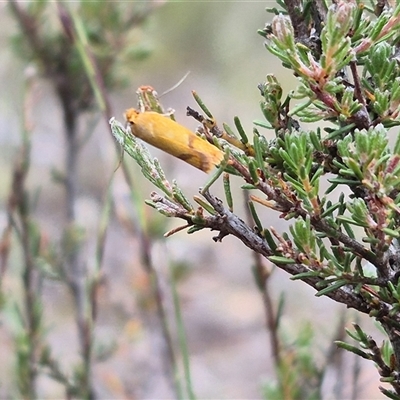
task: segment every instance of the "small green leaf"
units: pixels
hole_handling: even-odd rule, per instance
[[[333,343],[337,344],[337,346],[353,353],[365,359],[370,360],[371,358],[371,356],[369,354],[354,346],[342,341],[336,341]]]
[[[296,261],[292,259],[287,258],[282,256],[269,256],[268,259],[272,262],[276,264],[296,264]]]
[[[340,289],[340,288],[348,283],[346,280],[339,280],[332,284],[319,291],[315,294],[316,297],[320,297],[321,296],[326,295],[336,290]]]

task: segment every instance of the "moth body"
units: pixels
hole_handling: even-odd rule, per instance
[[[193,132],[168,117],[153,111],[148,111],[140,112],[132,108],[125,111],[125,117],[130,125],[132,134],[146,142],[172,155],[185,161],[195,167],[207,173],[211,171],[216,165],[220,164],[224,156],[223,152],[215,146],[199,137]]]

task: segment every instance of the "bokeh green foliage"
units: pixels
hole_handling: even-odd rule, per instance
[[[381,348],[356,324],[352,337],[363,350],[338,342],[339,346],[376,363],[382,381],[390,384],[390,389],[380,388],[381,392],[392,399],[400,399],[400,320],[399,313],[400,227],[399,223],[400,207],[400,140],[390,145],[390,128],[400,125],[400,74],[398,50],[400,43],[400,5],[387,2],[371,2],[372,6],[356,2],[330,2],[316,0],[302,2],[278,1],[283,9],[274,8],[275,18],[260,33],[266,40],[266,48],[282,62],[282,66],[291,70],[299,81],[296,89],[284,96],[281,84],[271,73],[259,87],[262,98],[260,105],[266,121],[257,121],[252,140],[242,128],[238,117],[234,119],[242,143],[224,138],[223,129],[218,128],[212,113],[203,106],[203,101],[197,101],[206,117],[196,119],[203,123],[203,130],[210,134],[208,140],[225,151],[225,158],[201,192],[205,199],[197,202],[202,208],[187,210],[180,199],[153,194],[149,204],[165,215],[185,219],[189,233],[207,228],[221,232],[214,240],[218,241],[232,233],[247,246],[292,275],[292,279],[303,280],[314,288],[317,296],[328,296],[377,320],[388,336]],[[227,176],[233,170],[244,179],[243,189],[250,190],[251,212],[256,228],[246,225],[233,211],[233,201]],[[280,235],[274,228],[264,228],[254,203],[274,210],[291,223],[289,229]],[[208,192],[220,176],[224,176],[224,186],[228,207]],[[113,120],[111,128],[129,153],[130,143],[122,137],[130,135]],[[141,161],[143,170],[151,169],[151,159],[135,154],[134,158]],[[269,141],[257,127],[273,130],[276,137]],[[308,122],[324,122],[313,130],[300,125]],[[282,391],[282,398],[304,398],[295,390],[289,397]],[[306,377],[300,371],[294,382]],[[139,146],[131,151],[145,154]],[[153,183],[163,191],[163,186],[152,179]],[[284,367],[283,358],[277,370]],[[233,131],[224,124],[225,132]],[[215,124],[209,126],[210,118]]]
[[[107,0],[101,2],[89,1],[68,2],[59,4],[46,0],[29,2],[18,5],[24,14],[23,28],[15,34],[12,39],[14,49],[22,60],[28,63],[32,62],[39,67],[42,74],[61,85],[63,81],[68,88],[69,96],[73,101],[75,110],[83,111],[94,106],[93,92],[82,65],[82,60],[74,43],[74,28],[71,21],[63,11],[63,7],[68,7],[69,12],[78,16],[83,23],[89,46],[96,60],[98,69],[107,90],[112,91],[122,87],[128,83],[132,77],[134,63],[150,55],[150,46],[145,44],[142,28],[148,15],[154,6],[153,2],[118,2]]]

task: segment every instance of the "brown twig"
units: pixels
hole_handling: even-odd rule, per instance
[[[318,215],[310,217],[311,223],[316,230],[325,233],[330,237],[334,238],[353,250],[357,254],[370,262],[378,268],[376,269],[382,269],[386,268],[386,263],[382,260],[378,260],[375,254],[370,251],[356,240],[351,238],[347,235],[333,228],[323,219]],[[300,201],[295,201],[286,197],[280,190],[266,182],[259,180],[256,184],[260,191],[266,195],[268,199],[275,202],[278,210],[285,214],[291,213],[295,213],[300,217],[305,219],[309,216],[307,211],[302,208]],[[251,176],[247,168],[242,164],[233,158],[231,161],[231,166],[239,172],[246,182],[254,184]]]
[[[294,31],[295,38],[299,41],[305,42],[304,41],[308,40],[309,36],[309,28],[306,22],[302,13],[302,2],[299,0],[284,0],[288,13],[289,14]]]
[[[220,241],[226,236],[230,234],[236,237],[243,242],[246,246],[267,258],[272,255],[272,251],[267,244],[264,239],[251,229],[237,216],[224,208],[222,201],[218,199],[206,191],[203,195],[219,215],[206,217],[203,222],[204,227],[220,232],[217,236],[213,238],[216,241]],[[328,293],[327,296],[331,298],[337,302],[345,304],[346,306],[367,314],[374,310],[361,296],[357,294],[349,287],[344,286],[339,289]],[[278,264],[278,267],[286,271],[291,275],[296,275],[303,272],[310,272],[305,266],[296,263],[294,264]],[[382,318],[388,315],[391,308],[384,301],[378,301],[379,305],[375,305]],[[302,280],[314,288],[318,290],[318,285],[322,280],[317,277],[307,277]],[[187,215],[181,216],[187,220]],[[400,324],[400,317],[397,318]]]

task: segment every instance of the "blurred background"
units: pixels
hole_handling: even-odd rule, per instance
[[[97,398],[167,399],[175,397],[164,363],[166,347],[152,287],[151,277],[143,266],[143,246],[148,245],[147,253],[158,276],[159,288],[177,357],[182,380],[183,371],[171,283],[172,276],[178,292],[190,359],[192,386],[197,397],[207,399],[266,399],[263,387],[275,379],[264,300],[255,283],[252,271],[253,256],[236,238],[227,237],[219,244],[212,240],[214,232],[202,231],[188,236],[184,230],[167,239],[162,238],[163,233],[178,226],[181,222],[167,219],[143,203],[154,188],[141,176],[137,166],[125,157],[134,178],[135,202],[120,169],[115,174],[121,154],[116,151],[108,126],[94,106],[78,118],[79,152],[77,163],[76,224],[81,227],[83,238],[79,256],[88,272],[96,270],[96,248],[106,194],[111,190],[113,201],[109,218],[99,281],[96,287],[97,309],[93,331],[94,347],[105,356],[93,360],[91,373]],[[252,120],[261,119],[259,85],[268,73],[274,73],[287,92],[295,88],[296,80],[265,48],[262,38],[257,33],[271,18],[264,8],[276,6],[274,2],[262,1],[159,1],[135,34],[145,58],[120,66],[125,82],[108,94],[113,115],[122,122],[125,109],[136,106],[136,88],[142,85],[152,85],[160,94],[176,84],[186,73],[191,72],[181,85],[160,99],[165,108],[173,108],[180,123],[194,130],[198,123],[186,116],[186,106],[197,108],[190,91],[196,90],[221,125],[224,121],[233,128],[233,116],[239,116],[246,131],[252,132]],[[40,239],[43,246],[58,242],[63,238],[66,204],[64,187],[55,176],[64,170],[66,148],[62,108],[51,81],[42,75],[36,63],[17,56],[12,39],[21,29],[6,2],[0,5],[0,123],[1,202],[0,226],[3,231],[9,222],[7,214],[13,171],[22,141],[22,132],[27,119],[30,139],[30,167],[26,182],[33,204],[31,216],[40,227]],[[280,326],[289,344],[308,323],[314,331],[314,358],[322,363],[328,356],[344,309],[327,298],[315,299],[313,291],[301,282],[292,282],[287,274],[274,270],[269,282],[269,291],[276,308],[281,294],[286,300]],[[76,313],[70,290],[61,279],[42,279],[40,285],[43,335],[60,367],[68,374],[79,364],[80,341],[76,325]],[[19,246],[14,244],[2,272],[3,305],[0,328],[0,398],[16,397],[16,333],[20,328],[16,308],[21,305],[23,260]],[[207,175],[151,147],[152,155],[159,158],[170,180],[175,179],[190,199],[206,181]],[[377,373],[367,362],[360,365],[358,399],[380,398]],[[62,398],[65,394],[63,384],[40,373],[36,391],[40,398]],[[232,179],[236,213],[245,219],[243,195],[239,189],[241,182]],[[260,210],[264,225],[283,230],[284,226],[278,215]],[[334,367],[324,382],[328,393],[334,393],[337,372]],[[144,242],[140,237],[139,218],[145,218],[149,242]],[[217,183],[212,190],[215,195],[223,196],[222,183]],[[350,389],[342,387],[343,398],[350,398]],[[346,321],[355,321],[355,315],[346,311]],[[355,361],[350,357],[346,365],[349,369]],[[264,131],[265,135],[272,139],[274,132]],[[54,4],[53,19],[57,20],[57,9]],[[139,2],[129,2],[128,7],[136,7]],[[101,8],[103,2],[91,2]]]

